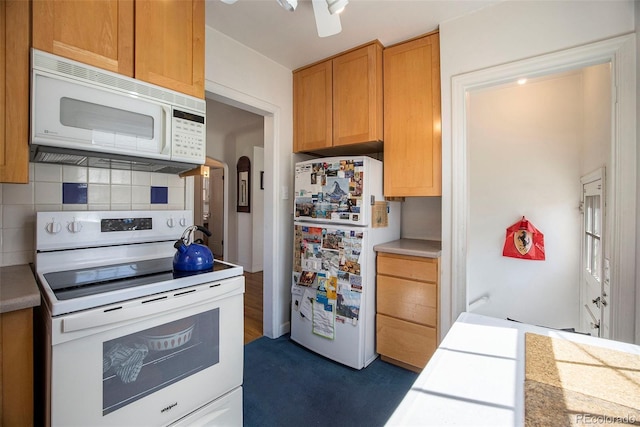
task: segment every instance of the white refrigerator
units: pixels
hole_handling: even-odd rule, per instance
[[[384,201],[383,192],[383,165],[381,161],[365,156],[350,156],[313,159],[295,164],[294,231],[294,251],[292,282],[291,339],[310,350],[355,369],[361,369],[369,365],[378,356],[375,350],[376,274],[375,245],[400,238],[401,203]]]

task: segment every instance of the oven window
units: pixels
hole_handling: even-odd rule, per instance
[[[108,341],[103,343],[103,416],[183,379],[218,363],[219,359],[219,308]]]

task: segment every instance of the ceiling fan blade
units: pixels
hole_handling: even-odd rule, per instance
[[[318,35],[320,37],[326,37],[340,33],[342,29],[341,25],[340,18],[337,14],[333,15],[330,14],[326,0],[312,0]]]
[[[237,0],[220,0],[224,3],[229,4],[234,4]]]

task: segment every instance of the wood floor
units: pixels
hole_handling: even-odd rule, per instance
[[[250,273],[245,272],[244,317],[244,342],[245,344],[263,336],[263,272]]]

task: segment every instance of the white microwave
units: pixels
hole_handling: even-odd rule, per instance
[[[206,152],[205,101],[197,98],[41,51],[32,48],[30,153],[32,162],[47,162],[88,166],[176,173],[204,164]]]

